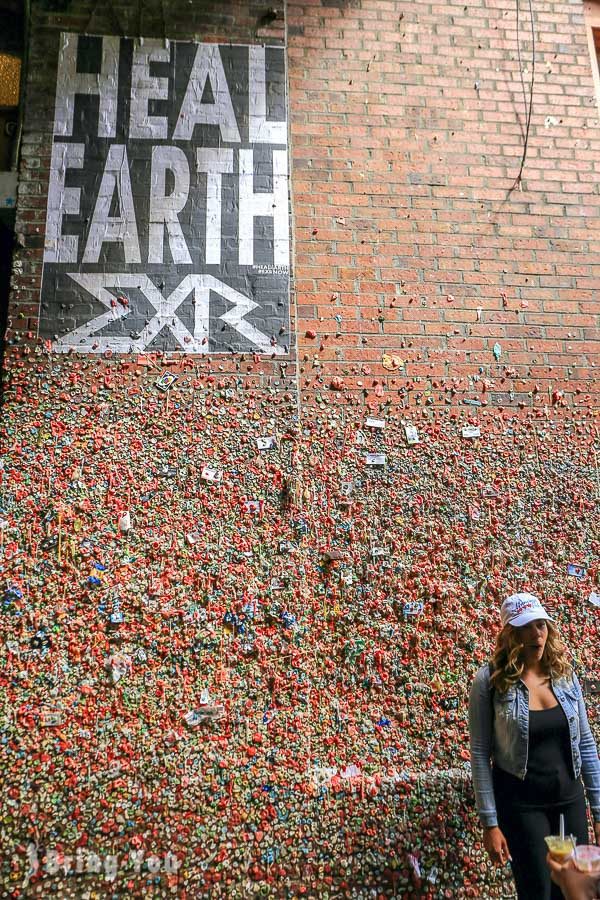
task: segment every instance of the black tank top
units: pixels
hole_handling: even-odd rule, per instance
[[[567,719],[559,703],[553,708],[542,710],[529,710],[529,745],[526,778],[522,780],[494,766],[494,789],[497,797],[503,791],[510,792],[513,805],[528,806],[544,806],[568,803],[579,797],[583,791],[581,779],[574,779],[569,729]]]

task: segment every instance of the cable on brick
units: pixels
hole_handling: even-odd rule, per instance
[[[533,102],[533,93],[535,81],[535,51],[536,47],[532,0],[529,0],[529,7],[531,30],[532,49],[531,78],[529,88],[529,102],[527,102],[520,45],[520,0],[516,0],[516,20],[517,42],[517,52],[519,64],[519,70],[526,114],[526,125],[522,157],[519,170],[514,182],[510,189],[511,192],[517,185],[521,187],[522,176],[527,154]]]

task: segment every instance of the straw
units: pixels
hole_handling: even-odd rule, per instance
[[[565,836],[565,829],[564,814],[560,814],[559,826],[560,838],[562,840],[564,840]]]
[[[574,835],[570,834],[570,838],[572,846],[572,850],[574,854],[576,847],[576,838]]]

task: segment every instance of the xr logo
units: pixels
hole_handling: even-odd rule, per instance
[[[165,327],[169,330],[182,351],[189,353],[209,353],[209,302],[211,289],[233,305],[219,318],[249,341],[255,348],[264,353],[284,355],[285,349],[243,318],[260,304],[208,274],[192,274],[185,277],[169,296],[165,297],[147,275],[126,273],[68,273],[70,278],[107,307],[106,311],[53,342],[52,350],[64,353],[72,349],[82,352],[102,352],[110,350],[116,353],[140,352],[146,349]],[[155,310],[153,317],[137,336],[103,335],[99,333],[105,327],[127,315],[131,309],[114,302],[115,297],[108,287],[124,290],[139,288]],[[194,323],[193,334],[177,315],[178,308],[193,292],[194,298]]]

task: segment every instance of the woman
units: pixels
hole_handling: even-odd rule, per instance
[[[501,606],[501,625],[492,662],[478,670],[470,692],[469,713],[471,760],[477,810],[484,829],[484,845],[492,861],[499,866],[510,860],[520,900],[548,900],[561,897],[560,889],[552,884],[546,861],[545,835],[558,834],[560,813],[564,815],[566,833],[575,835],[578,843],[589,843],[582,775],[593,816],[596,842],[600,843],[600,760],[589,725],[579,682],[566,658],[565,648],[554,625],[537,598],[530,593],[517,593],[507,598]]]

